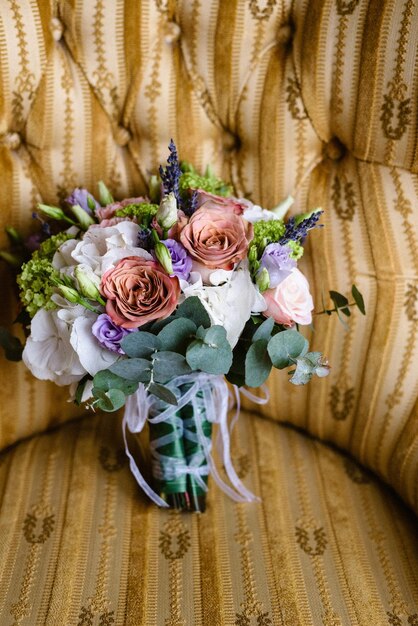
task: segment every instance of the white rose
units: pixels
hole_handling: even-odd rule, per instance
[[[222,325],[225,329],[230,346],[235,346],[252,312],[260,312],[265,309],[266,305],[263,298],[253,283],[249,271],[244,265],[235,270],[224,284],[217,286],[204,286],[200,277],[195,283],[184,288],[183,292],[186,297],[193,296],[198,296],[210,316],[212,324]]]
[[[71,344],[70,339],[72,325],[59,317],[60,311],[55,310],[47,311],[41,309],[35,314],[31,324],[31,334],[26,343],[22,356],[25,364],[34,376],[42,380],[50,380],[61,386],[68,385],[78,381],[87,374]]]
[[[89,267],[100,279],[105,271],[120,260],[129,256],[138,256],[151,261],[152,257],[148,252],[137,246],[138,240],[138,226],[131,221],[123,221],[113,226],[104,228],[97,225],[91,226],[84,235],[82,240],[70,240],[62,244],[54,256],[52,265],[67,274],[72,275],[76,264],[82,264]]]

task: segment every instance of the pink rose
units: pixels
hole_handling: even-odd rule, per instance
[[[115,266],[104,273],[100,287],[101,294],[108,299],[106,305],[106,312],[115,324],[127,329],[137,328],[148,322],[169,316],[176,308],[180,292],[178,277],[169,277],[155,260],[146,260],[140,257],[127,257],[118,262]]]
[[[312,321],[312,316],[311,312],[314,307],[312,297],[309,290],[309,284],[306,278],[296,267],[275,289],[269,289],[263,294],[268,308],[262,313],[266,317],[273,317],[277,323],[290,327],[295,323],[303,325],[309,325]]]
[[[253,204],[249,201],[244,199],[238,199],[234,197],[224,197],[213,194],[200,189],[197,192],[197,207],[199,208],[203,206],[206,209],[211,209],[215,208],[220,209],[225,213],[233,213],[241,216],[245,209],[249,208]]]
[[[192,258],[208,267],[229,270],[233,269],[234,265],[246,256],[252,233],[252,227],[244,220],[233,212],[216,208],[207,209],[206,205],[194,212],[187,225],[181,230],[180,240]]]
[[[104,207],[96,209],[95,213],[101,223],[104,220],[108,220],[114,217],[116,212],[117,211],[131,204],[139,204],[143,203],[147,201],[144,197],[139,197],[135,198],[128,198],[121,201],[117,201]]]

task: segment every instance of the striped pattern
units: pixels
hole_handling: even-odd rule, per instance
[[[115,438],[119,428],[113,417],[89,417],[14,447],[0,458],[1,622],[19,624],[201,624],[272,625],[418,624],[416,523],[389,492],[357,466],[325,446],[275,422],[287,422],[345,450],[384,479],[418,512],[418,436],[416,363],[418,308],[416,213],[418,191],[417,0],[155,0],[81,1],[4,0],[0,5],[0,226],[11,224],[27,233],[33,229],[30,216],[38,200],[55,203],[77,184],[91,188],[103,178],[117,198],[144,192],[148,176],[166,156],[167,141],[173,135],[182,157],[203,168],[208,162],[242,194],[269,208],[291,193],[296,197],[294,212],[322,205],[326,228],[311,235],[302,267],[313,284],[318,309],[323,291],[349,290],[354,281],[365,295],[368,316],[354,315],[346,333],[336,320],[316,317],[313,349],[324,349],[332,366],[331,376],[294,389],[281,371],[270,377],[271,402],[258,411],[270,420],[244,413],[235,445],[235,460],[245,481],[263,497],[260,506],[239,507],[223,498],[212,485],[209,513],[201,517],[166,514],[148,505],[137,492]],[[0,449],[83,413],[66,401],[67,391],[33,379],[23,366],[1,362]],[[11,324],[18,310],[12,280],[5,267],[0,265],[0,283],[3,287],[0,324]],[[0,247],[7,242],[0,231]]]
[[[0,623],[37,625],[75,624],[82,626],[92,623],[158,626],[163,624],[242,625],[253,622],[269,626],[289,626],[398,624],[388,619],[392,615],[411,625],[418,616],[418,594],[416,521],[393,494],[348,458],[296,431],[252,414],[243,413],[234,434],[235,463],[244,482],[262,498],[262,503],[251,505],[234,504],[212,482],[207,513],[200,516],[161,511],[139,494],[124,457],[119,421],[110,415],[87,418],[24,442],[1,457],[0,488],[3,503],[0,512]]]

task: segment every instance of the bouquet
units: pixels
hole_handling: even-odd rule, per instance
[[[21,351],[24,363],[36,377],[69,386],[72,400],[103,411],[115,411],[124,407],[123,434],[130,467],[138,483],[156,504],[203,512],[209,475],[236,501],[249,501],[255,498],[240,481],[231,462],[228,416],[231,389],[261,387],[273,368],[288,369],[292,385],[306,384],[313,376],[326,377],[330,366],[320,352],[312,352],[299,328],[312,324],[313,302],[307,280],[297,266],[309,231],[318,227],[322,209],[283,219],[294,199],[288,198],[273,210],[267,210],[245,199],[233,197],[231,187],[215,176],[210,168],[202,176],[189,164],[179,162],[176,147],[171,140],[167,165],[150,178],[148,195],[115,201],[104,183],[99,183],[98,200],[84,188],[76,188],[60,208],[41,204],[35,216],[41,229],[25,241],[13,228],[6,229],[14,247],[2,257],[17,266],[22,311],[18,318],[28,332],[25,346],[1,329],[0,341],[9,357],[17,359]],[[152,486],[144,478],[129,447],[128,433],[139,433],[148,422]],[[354,303],[338,292],[329,292],[335,306],[321,313],[347,315],[355,304],[364,312],[363,298],[353,285]],[[222,470],[218,469],[213,457],[212,428],[217,423]]]

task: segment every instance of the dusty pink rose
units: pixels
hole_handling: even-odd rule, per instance
[[[197,207],[199,208],[203,206],[206,209],[219,208],[225,213],[233,213],[237,215],[242,215],[243,211],[253,204],[249,201],[244,199],[238,199],[234,197],[228,197],[228,198],[216,195],[199,189],[197,193]]]
[[[314,307],[312,297],[309,290],[309,284],[306,278],[299,270],[295,268],[290,275],[285,278],[275,289],[269,289],[263,294],[268,308],[262,313],[266,317],[273,317],[277,323],[282,324],[289,327],[296,323],[303,325],[309,325],[312,320],[312,311]]]
[[[180,241],[194,259],[207,267],[212,268],[231,270],[235,264],[246,256],[250,239],[252,235],[252,228],[248,223],[235,213],[215,208],[208,209],[205,205],[194,213],[185,227],[181,230]]]
[[[128,257],[118,262],[116,266],[105,272],[102,278],[100,289],[102,294],[108,299],[106,305],[106,312],[115,324],[127,329],[137,328],[148,322],[169,316],[176,308],[180,292],[178,277],[169,277],[155,260],[146,260],[140,257]]]
[[[117,201],[104,207],[96,209],[95,213],[101,223],[104,220],[108,220],[114,217],[116,211],[125,207],[131,204],[139,204],[147,201],[147,199],[143,197],[139,197],[135,198],[128,198],[121,201]]]

